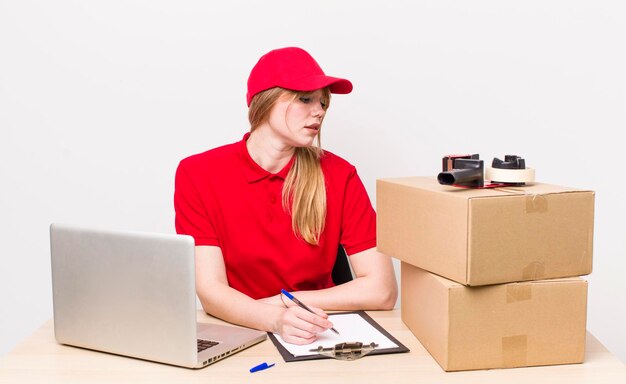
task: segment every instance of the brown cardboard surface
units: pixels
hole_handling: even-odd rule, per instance
[[[594,206],[594,192],[540,183],[524,187],[492,189],[465,189],[439,185],[434,177],[412,177],[406,178],[377,180],[378,248],[381,252],[460,283],[473,286],[584,275],[591,273],[592,261]]]
[[[442,368],[447,371],[579,363],[584,359],[586,315],[587,282],[579,278],[569,278],[494,285],[479,287],[467,287],[403,262],[401,268],[402,300],[402,319]]]

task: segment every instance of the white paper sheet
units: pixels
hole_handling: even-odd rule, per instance
[[[311,352],[310,349],[317,349],[319,345],[326,348],[333,347],[338,343],[347,342],[361,342],[368,345],[372,342],[378,344],[377,349],[397,348],[399,346],[392,341],[369,323],[363,317],[356,313],[338,313],[329,315],[329,320],[333,323],[334,327],[340,334],[338,335],[332,331],[328,330],[318,336],[318,338],[314,343],[306,345],[296,345],[285,342],[278,334],[274,334],[277,340],[294,356],[305,356],[318,354],[316,352]]]

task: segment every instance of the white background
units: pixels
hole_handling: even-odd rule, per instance
[[[624,179],[625,147],[622,139],[626,122],[626,2],[619,0],[569,1],[274,1],[56,1],[0,0],[0,356],[52,316],[48,226],[56,221],[120,229],[173,232],[173,176],[180,158],[237,140],[248,130],[245,100],[247,74],[258,58],[272,48],[297,45],[311,52],[328,74],[348,77],[355,85],[353,94],[334,97],[323,131],[323,146],[355,164],[374,203],[376,178],[438,174],[443,154],[477,152],[486,160],[510,154],[524,155],[528,165],[537,168],[537,181],[596,190],[594,271],[589,277],[588,329],[626,362],[625,299],[626,249]]]

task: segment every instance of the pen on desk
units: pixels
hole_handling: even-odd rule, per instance
[[[269,364],[266,362],[264,362],[260,364],[251,368],[250,368],[249,372],[252,373],[267,369],[272,367],[276,364],[275,363]]]
[[[303,303],[296,298],[290,293],[285,290],[286,289],[281,289],[282,294],[286,296],[295,303],[302,308],[308,311],[317,315],[316,313]],[[330,328],[333,332],[334,332],[339,335],[339,333],[334,327]]]

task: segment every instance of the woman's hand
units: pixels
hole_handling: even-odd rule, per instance
[[[321,309],[314,307],[309,307],[316,313],[312,313],[296,305],[294,305],[284,309],[277,321],[275,332],[280,334],[284,341],[293,344],[302,345],[309,344],[315,341],[319,334],[333,327],[333,325],[328,319],[328,315]]]

